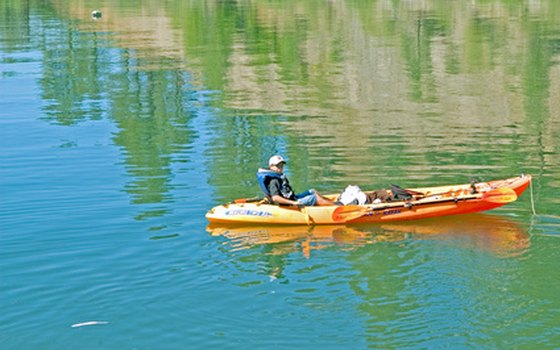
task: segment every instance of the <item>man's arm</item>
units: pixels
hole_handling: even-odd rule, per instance
[[[272,195],[271,197],[273,201],[273,202],[281,204],[290,205],[299,205],[299,202],[287,199],[279,195]]]
[[[268,186],[271,198],[275,203],[287,205],[297,205],[300,204],[296,201],[288,199],[282,196],[281,197],[280,187],[280,183],[278,179],[271,179],[271,180]]]

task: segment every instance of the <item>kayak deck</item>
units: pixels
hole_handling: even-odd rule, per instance
[[[409,200],[360,205],[334,206],[314,206],[306,207],[282,206],[239,200],[233,203],[216,206],[205,215],[211,223],[229,223],[313,225],[323,225],[414,220],[442,216],[472,213],[494,209],[516,200],[525,190],[533,178],[529,175],[523,175],[514,178],[470,184],[417,188],[408,189],[417,193]],[[330,199],[335,199],[338,195],[327,195]]]

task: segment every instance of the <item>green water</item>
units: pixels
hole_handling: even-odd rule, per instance
[[[0,12],[0,349],[89,349],[450,348],[560,348],[560,7],[559,1],[312,1],[76,1],[2,0]],[[296,191],[313,187],[325,192],[339,192],[349,183],[373,190],[393,183],[414,187],[506,178],[524,173],[533,174],[534,216],[529,189],[518,201],[489,213],[400,224],[345,227],[209,227],[203,214],[215,204],[259,194],[254,171],[276,152],[288,158],[288,173]],[[100,20],[90,18],[95,9],[102,11]]]

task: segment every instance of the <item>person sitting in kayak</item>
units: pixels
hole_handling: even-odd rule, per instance
[[[269,160],[269,169],[260,168],[257,173],[257,177],[262,190],[265,194],[273,203],[278,204],[300,206],[331,205],[335,205],[334,202],[324,197],[313,189],[311,189],[299,194],[295,194],[289,183],[287,178],[283,171],[284,164],[286,163],[282,156],[278,155],[274,155]]]

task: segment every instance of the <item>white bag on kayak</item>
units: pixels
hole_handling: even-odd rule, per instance
[[[361,190],[358,186],[352,185],[346,186],[346,188],[340,196],[339,195],[338,201],[345,205],[353,204],[357,204],[361,205],[366,204],[367,200],[367,195],[363,192]]]

